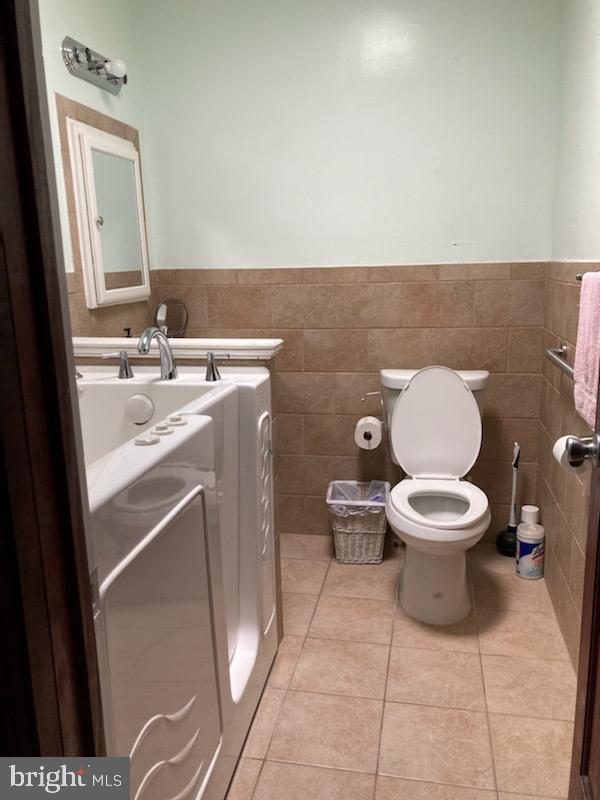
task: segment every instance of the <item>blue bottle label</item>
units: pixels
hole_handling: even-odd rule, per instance
[[[544,542],[533,543],[517,540],[516,565],[516,572],[521,576],[527,578],[542,578],[544,569]]]

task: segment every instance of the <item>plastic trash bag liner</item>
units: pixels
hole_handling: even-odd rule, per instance
[[[385,481],[374,480],[369,482],[349,481],[334,481],[330,483],[327,494],[326,501],[331,513],[341,517],[345,517],[363,514],[379,514],[384,513],[386,501],[390,490],[390,484]]]

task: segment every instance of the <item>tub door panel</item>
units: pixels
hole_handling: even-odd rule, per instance
[[[100,613],[105,664],[110,692],[107,724],[110,753],[131,756],[132,798],[139,800],[165,800],[197,797],[218,753],[221,740],[221,727],[206,542],[206,509],[203,489],[198,485],[105,580],[100,590]]]

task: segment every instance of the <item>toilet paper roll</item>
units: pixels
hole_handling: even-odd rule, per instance
[[[566,443],[570,436],[570,434],[559,438],[555,443],[553,447],[553,457],[565,472],[578,473],[585,471],[586,467],[585,461],[581,466],[576,467],[570,466],[567,456],[566,447]]]
[[[367,450],[371,450],[376,448],[381,444],[383,433],[383,423],[375,417],[371,416],[367,416],[360,419],[355,426],[354,439],[358,447]]]

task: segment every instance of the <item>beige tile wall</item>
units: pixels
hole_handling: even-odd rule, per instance
[[[370,454],[357,449],[352,440],[353,427],[360,415],[379,413],[378,400],[360,400],[365,393],[379,389],[378,371],[384,367],[419,367],[438,362],[457,369],[487,368],[492,373],[485,406],[483,447],[471,477],[490,497],[493,519],[487,538],[491,540],[506,523],[510,493],[512,441],[518,440],[522,448],[519,502],[538,502],[548,537],[547,576],[550,593],[574,662],[578,651],[588,500],[581,478],[563,474],[551,457],[551,444],[563,433],[589,433],[572,408],[572,382],[543,357],[543,349],[566,339],[574,353],[579,285],[573,276],[583,268],[576,264],[515,263],[509,264],[396,267],[239,270],[153,270],[153,295],[149,302],[89,311],[85,307],[79,273],[68,275],[73,332],[82,335],[119,335],[126,325],[137,335],[150,322],[159,299],[183,299],[190,312],[189,336],[276,336],[285,339],[285,349],[275,360],[273,377],[277,452],[278,533],[327,535],[330,530],[323,497],[330,479],[400,478],[384,447]]]
[[[132,335],[140,335],[144,328],[152,324],[155,310],[158,304],[157,297],[154,286],[151,296],[147,300],[92,309],[87,308],[84,294],[82,271],[78,271],[66,273],[71,329],[73,336],[125,336],[124,330],[127,326],[132,329]],[[155,280],[153,272],[150,271],[151,282]]]
[[[367,392],[379,389],[379,370],[442,363],[454,368],[488,368],[492,374],[486,401],[483,450],[471,477],[490,497],[494,517],[490,537],[506,524],[510,493],[512,440],[517,439],[522,443],[521,501],[535,501],[546,264],[515,264],[242,270],[160,270],[155,273],[157,298],[175,297],[184,300],[190,308],[190,336],[278,336],[285,340],[284,352],[276,359],[274,380],[279,485],[278,524],[279,532],[324,535],[330,531],[323,497],[330,479],[400,478],[384,447],[371,453],[359,451],[353,441],[353,427],[361,415],[379,413],[378,399],[361,400]]]
[[[538,450],[538,499],[546,532],[546,577],[551,597],[573,662],[577,661],[579,642],[587,529],[588,487],[589,471],[582,476],[565,474],[552,457],[552,445],[560,436],[568,434],[589,435],[590,431],[573,408],[573,381],[544,358],[542,371],[543,377],[540,411],[540,428]],[[569,345],[569,360],[572,366],[576,340],[580,284],[575,279],[575,275],[585,269],[599,268],[600,264],[556,263],[549,266],[545,305],[545,347],[555,347],[563,341]]]

